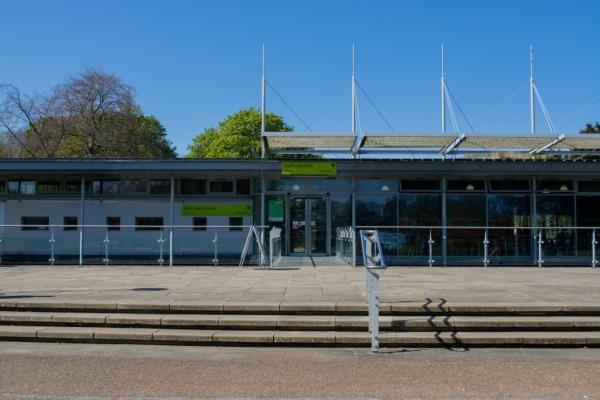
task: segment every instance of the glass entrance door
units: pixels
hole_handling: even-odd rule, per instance
[[[289,204],[289,253],[296,255],[323,255],[327,254],[327,202],[325,198],[292,197]]]

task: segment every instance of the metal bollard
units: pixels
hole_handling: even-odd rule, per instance
[[[214,247],[214,257],[212,260],[213,264],[216,266],[217,266],[219,262],[218,257],[218,232],[216,228],[215,230],[215,235],[213,241],[212,240]]]
[[[49,261],[51,266],[54,266],[55,264],[55,245],[54,232],[54,228],[51,228],[51,238],[49,239],[50,247],[50,256]]]
[[[105,249],[105,255],[103,261],[106,267],[109,263],[109,245],[110,241],[108,235],[108,229],[106,232],[105,238],[103,241]]]
[[[432,231],[430,228],[429,233],[428,247],[429,251],[429,257],[428,264],[429,262],[429,267],[432,267],[434,262],[435,262],[433,258],[433,245],[435,242],[432,237]]]
[[[160,237],[157,239],[157,243],[159,243],[159,256],[158,260],[157,260],[160,266],[163,266],[164,262],[164,244],[166,241],[163,236],[163,231],[161,228],[160,233]]]
[[[598,263],[596,252],[596,246],[598,243],[596,239],[596,229],[593,229],[592,234],[592,243],[591,241],[592,247],[592,267],[595,268]]]
[[[489,230],[485,229],[484,234],[484,238],[483,242],[484,246],[484,255],[483,264],[484,268],[488,266],[489,262],[489,246],[488,231]]]
[[[544,242],[543,239],[542,232],[540,229],[538,232],[538,267],[541,268],[544,262],[543,257],[543,246]]]

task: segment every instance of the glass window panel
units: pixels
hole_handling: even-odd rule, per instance
[[[448,194],[446,202],[447,210],[447,225],[452,226],[485,226],[486,220],[486,195],[480,195],[454,194]]]
[[[19,188],[19,193],[22,195],[34,195],[36,192],[36,182],[34,181],[20,181]]]
[[[205,217],[193,217],[193,231],[206,231],[207,222],[207,218]]]
[[[65,225],[63,228],[64,231],[73,231],[77,230],[78,217],[64,217],[63,220],[63,225]]]
[[[358,226],[396,226],[397,219],[396,214],[397,209],[396,204],[396,194],[363,194],[356,196],[356,221]]]
[[[416,179],[412,180],[401,180],[401,191],[436,191],[440,190],[441,184],[440,180],[420,179]]]
[[[331,219],[331,240],[332,238],[331,248],[335,250],[335,245],[336,229],[338,228],[351,226],[352,222],[352,204],[350,194],[336,193],[330,195]]]
[[[182,180],[181,185],[181,194],[195,195],[206,194],[206,184],[205,180]]]
[[[125,193],[146,193],[147,191],[147,185],[146,181],[142,180],[125,180],[122,184],[122,192]]]
[[[9,181],[8,184],[8,193],[11,194],[18,194],[19,192],[19,181]]]
[[[120,229],[121,221],[120,217],[106,217],[106,224],[108,227],[107,229],[110,231],[119,231]]]
[[[447,226],[471,226],[484,227],[486,222],[486,195],[453,194],[447,195]],[[482,244],[484,235],[484,229],[456,229],[448,228],[447,233],[447,253],[449,256],[464,257],[471,257],[483,255],[483,248]]]
[[[37,193],[43,194],[54,193],[59,193],[61,190],[61,186],[60,182],[40,181],[37,185]]]
[[[490,180],[490,189],[493,191],[529,191],[529,180],[504,179],[498,180]]]
[[[80,193],[80,188],[81,182],[79,181],[67,181],[65,184],[65,192],[68,193]]]
[[[489,247],[489,257],[504,257],[508,256],[519,257],[531,256],[531,231],[528,229],[518,229],[521,227],[526,227],[530,226],[531,219],[530,208],[530,196],[525,194],[521,195],[488,195],[488,225],[491,227],[511,227],[508,229],[489,229],[488,233]]]
[[[149,192],[152,194],[170,194],[171,188],[171,184],[170,180],[164,179],[166,180],[150,180],[149,183]]]
[[[0,181],[0,193],[2,193],[6,192],[6,181]]]
[[[109,195],[118,194],[120,191],[120,182],[115,180],[103,180],[102,183],[102,194]]]
[[[447,183],[447,190],[452,191],[481,191],[485,190],[485,181],[481,180],[458,179],[460,180],[449,180]]]
[[[359,179],[356,184],[356,190],[359,192],[385,192],[396,193],[397,189],[395,180],[381,179]]]
[[[583,192],[599,192],[600,194],[600,180],[597,180],[593,181],[579,181],[578,184],[578,191]]]
[[[209,189],[210,193],[233,193],[233,187],[234,189],[233,181],[225,180],[221,180],[217,181],[213,181],[209,182]]]
[[[577,225],[581,227],[600,227],[600,196],[578,196],[576,200],[577,210]],[[577,231],[578,239],[578,255],[591,256],[592,240],[592,230],[581,229]],[[600,230],[596,230],[596,240],[600,239]]]
[[[547,196],[539,195],[537,198],[537,226],[549,229],[543,229],[544,249],[545,256],[570,256],[574,255],[575,249],[575,235],[574,230],[567,228],[575,225],[574,206],[574,200],[573,196]]]
[[[351,183],[349,179],[335,179],[311,179],[310,184],[311,191],[329,192],[338,191],[345,191],[349,192],[351,189]]]
[[[229,231],[240,231],[244,228],[242,228],[243,222],[243,217],[229,217]]]
[[[236,182],[236,193],[240,195],[249,195],[250,193],[250,179],[238,179]]]
[[[573,190],[573,182],[569,180],[542,180],[537,182],[537,190],[543,192],[550,192],[554,191],[565,192]]]
[[[399,197],[399,226],[410,226],[414,225],[425,226],[437,226],[441,224],[441,195],[437,194],[401,194]]]
[[[267,181],[267,190],[272,191],[302,192],[306,192],[306,180],[302,179],[275,179]]]
[[[164,224],[163,217],[136,217],[135,219],[136,231],[157,230],[161,230]]]
[[[49,217],[34,217],[23,216],[21,219],[21,225],[25,225],[21,227],[21,231],[38,230],[48,230],[49,221]]]

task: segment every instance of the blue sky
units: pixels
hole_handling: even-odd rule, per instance
[[[244,106],[259,105],[260,48],[263,41],[267,49],[267,79],[314,131],[350,131],[350,82],[352,42],[357,45],[357,79],[397,132],[435,132],[440,130],[439,104],[440,44],[445,43],[447,84],[477,132],[528,132],[528,89],[503,102],[528,82],[528,45],[534,45],[537,86],[559,131],[576,132],[587,122],[600,120],[600,1],[177,1],[3,1],[0,7],[0,82],[14,84],[28,91],[43,91],[89,65],[116,73],[136,88],[137,98],[145,113],[157,116],[163,123],[181,155],[193,136]],[[390,131],[362,93],[358,97],[361,128],[366,132]],[[268,92],[268,110],[282,114],[298,131],[306,130],[303,125],[272,92]],[[538,111],[539,132],[548,131]]]

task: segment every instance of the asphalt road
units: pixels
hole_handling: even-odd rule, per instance
[[[0,342],[0,399],[13,398],[24,400],[79,398],[222,398],[248,399],[255,398],[372,398],[395,399],[536,398],[592,399],[600,398],[600,349],[473,349],[463,350],[425,349],[395,350],[376,355],[366,349],[274,348],[241,348],[68,344],[22,343]]]

